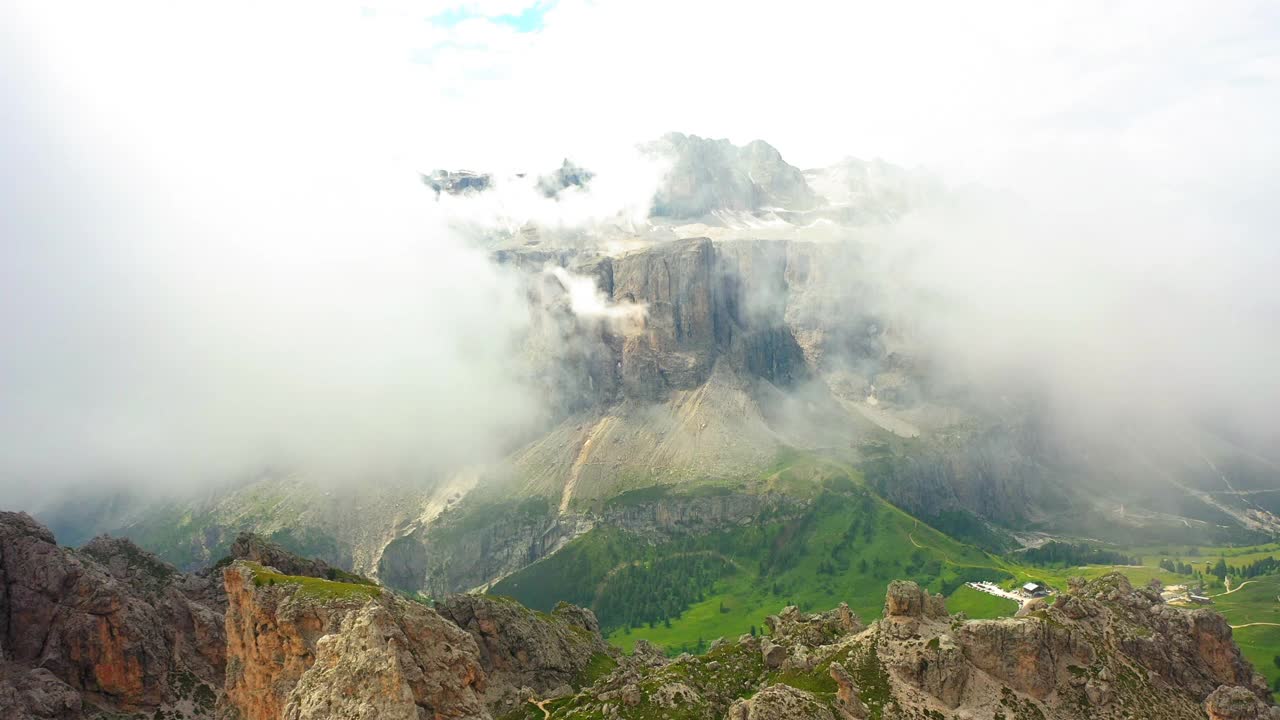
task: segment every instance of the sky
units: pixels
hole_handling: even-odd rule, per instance
[[[537,417],[536,404],[506,371],[510,338],[527,321],[512,283],[437,217],[415,174],[438,166],[511,172],[555,168],[567,157],[598,171],[609,209],[648,200],[629,148],[670,130],[774,144],[793,165],[812,168],[852,155],[929,168],[955,187],[973,183],[1044,207],[1045,249],[1021,244],[1006,254],[931,255],[929,278],[983,277],[973,258],[1042,269],[1049,260],[1109,266],[1108,274],[1078,284],[1116,289],[1139,277],[1203,293],[1207,328],[1244,315],[1243,336],[1274,329],[1277,209],[1280,109],[1280,6],[1269,2],[790,3],[389,0],[385,2],[60,2],[17,0],[0,9],[0,419],[0,496],[31,497],[43,487],[100,477],[148,477],[159,483],[228,476],[262,458],[318,458],[325,467],[367,467],[372,452],[391,469],[463,461],[495,451],[487,441]],[[529,208],[550,222],[580,222],[602,208]],[[1049,312],[1074,286],[1029,305]]]

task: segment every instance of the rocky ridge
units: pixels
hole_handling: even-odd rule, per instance
[[[942,598],[904,581],[889,584],[882,619],[866,625],[844,605],[816,615],[790,607],[766,620],[767,635],[716,641],[705,655],[670,658],[644,641],[627,657],[603,642],[594,614],[565,604],[544,615],[497,596],[451,596],[430,607],[353,576],[331,581],[332,568],[295,557],[259,538],[243,537],[236,549],[304,574],[287,574],[255,560],[233,559],[221,566],[222,591],[205,576],[185,576],[126,542],[101,537],[79,551],[58,547],[49,532],[24,514],[0,513],[0,719],[104,717],[143,713],[146,717],[316,720],[332,718],[669,718],[753,720],[900,718],[991,718],[1276,720],[1280,715],[1263,680],[1243,658],[1223,617],[1206,609],[1186,610],[1164,605],[1154,590],[1135,588],[1119,573],[1076,583],[1056,599],[1029,604],[1015,619],[972,621],[948,613]]]
[[[79,551],[57,546],[52,533],[24,513],[0,512],[0,709],[0,717],[37,717],[68,718],[91,716],[101,710],[176,712],[192,715],[211,710],[221,690],[225,658],[223,615],[226,603],[220,579],[210,574],[185,575],[124,539],[96,538]]]
[[[1005,718],[1014,720],[1095,718],[1280,719],[1265,682],[1241,656],[1222,617],[1208,610],[1187,611],[1165,606],[1153,591],[1133,588],[1122,575],[1112,574],[1088,583],[1080,583],[1050,603],[1042,603],[1017,619],[970,621],[948,614],[943,600],[906,581],[889,585],[883,619],[865,626],[845,608],[814,616],[790,607],[768,620],[770,635],[717,641],[706,655],[663,660],[639,651],[592,687],[544,705],[550,718],[728,718],[732,720]],[[534,719],[542,713],[528,710],[508,716]]]

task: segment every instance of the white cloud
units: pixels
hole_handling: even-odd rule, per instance
[[[1113,280],[1172,265],[1180,287],[1201,277],[1204,292],[1274,320],[1272,293],[1222,293],[1223,289],[1267,286],[1274,279],[1280,73],[1280,8],[1265,2],[836,3],[801,0],[781,6],[663,0],[641,3],[567,0],[547,5],[542,29],[526,33],[484,18],[523,12],[534,3],[410,2],[316,2],[26,2],[0,10],[3,184],[0,338],[0,464],[139,469],[164,447],[163,467],[189,467],[278,448],[356,462],[368,452],[418,462],[442,448],[483,452],[466,441],[496,435],[523,415],[500,339],[520,330],[519,302],[479,254],[450,234],[415,173],[437,167],[532,173],[553,170],[565,156],[599,172],[591,192],[552,203],[521,186],[457,208],[481,223],[576,225],[642,215],[655,175],[627,147],[669,130],[770,141],[798,166],[813,166],[849,154],[940,168],[954,181],[978,180],[1035,199],[1053,225],[1053,253],[1079,242],[1066,261],[1111,263]],[[1017,252],[1041,270],[1051,253],[1020,236]],[[452,28],[428,19],[459,10]],[[440,443],[419,442],[438,429]]]

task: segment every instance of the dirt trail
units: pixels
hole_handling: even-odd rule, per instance
[[[536,700],[530,697],[529,702],[537,707],[544,713],[544,720],[549,720],[551,715],[549,711],[545,708],[545,705],[550,699]]]
[[[1268,622],[1253,622],[1237,625],[1229,625],[1233,629],[1237,629],[1255,626],[1267,626],[1280,627],[1280,623]]]
[[[1209,596],[1210,597],[1219,597],[1231,594],[1241,589],[1245,586],[1256,581],[1252,580],[1248,580],[1235,587],[1228,591]]]
[[[935,548],[924,546],[919,543],[914,539],[913,532],[908,532],[908,538],[912,545],[917,548],[920,549],[930,550],[938,554],[946,563],[955,565],[956,563],[948,555],[943,553]],[[918,529],[920,524],[918,519],[915,520],[914,528]]]

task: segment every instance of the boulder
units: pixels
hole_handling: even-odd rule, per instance
[[[810,693],[787,685],[772,685],[762,689],[750,698],[736,701],[730,707],[726,720],[835,720],[828,708]]]
[[[1205,710],[1210,720],[1280,720],[1280,709],[1261,700],[1255,692],[1245,687],[1223,685],[1214,690],[1205,700]]]

